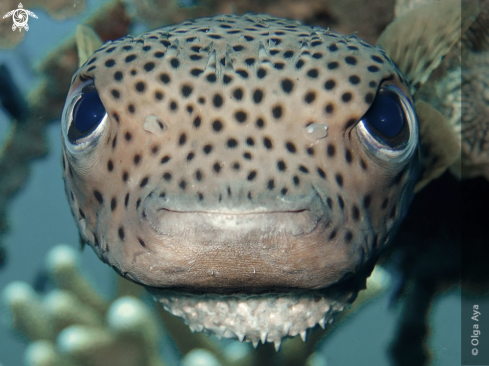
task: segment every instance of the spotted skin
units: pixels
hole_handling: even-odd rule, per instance
[[[401,73],[380,48],[376,48],[353,36],[347,37],[334,32],[267,15],[222,15],[188,21],[103,45],[74,75],[70,92],[92,78],[109,117],[99,140],[82,153],[71,151],[65,135],[63,153],[65,187],[74,217],[82,237],[102,259],[126,277],[146,286],[226,293],[323,289],[357,272],[389,242],[411,199],[416,170],[414,155],[400,162],[381,161],[360,142],[357,129],[358,122],[367,111],[381,85],[394,85],[410,99],[409,89]],[[327,125],[327,136],[307,133],[307,126]]]

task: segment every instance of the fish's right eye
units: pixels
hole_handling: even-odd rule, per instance
[[[68,138],[71,143],[75,143],[79,140],[88,136],[99,126],[105,116],[106,112],[105,108],[96,90],[81,95],[80,99],[74,105],[72,116],[72,121],[68,130]]]
[[[100,98],[97,90],[95,87],[93,80],[89,80],[79,87],[68,96],[63,113],[63,132],[68,145],[75,151],[82,150],[94,145],[103,132],[107,119],[107,113],[104,105]]]

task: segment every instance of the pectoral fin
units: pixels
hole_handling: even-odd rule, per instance
[[[480,11],[477,0],[445,0],[432,2],[424,6],[412,10],[398,18],[389,25],[380,36],[377,43],[383,47],[386,52],[406,75],[413,89],[413,94],[428,79],[434,69],[439,65],[443,58],[460,38],[461,34],[467,30],[476,18]]]
[[[418,101],[415,105],[420,128],[421,144],[421,178],[417,183],[414,190],[417,192],[432,180],[438,177],[442,174],[453,164],[459,159],[461,153],[460,140],[450,127],[446,122],[442,114],[429,104],[423,101]]]

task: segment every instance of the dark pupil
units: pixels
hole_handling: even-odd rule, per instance
[[[77,102],[73,110],[73,121],[68,132],[68,137],[72,143],[79,139],[88,136],[100,123],[106,113],[105,108],[96,91],[85,93]]]
[[[406,122],[405,115],[398,99],[395,93],[389,92],[381,93],[378,94],[370,108],[364,116],[364,120],[384,136],[390,138],[396,137],[402,130]]]

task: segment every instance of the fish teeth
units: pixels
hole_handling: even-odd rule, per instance
[[[303,330],[305,331],[300,332],[300,335],[304,343],[305,341],[306,343],[307,337],[307,330]]]
[[[258,347],[259,341],[260,340],[253,340],[251,341],[254,348],[256,349]]]
[[[268,333],[269,332],[262,332],[261,335],[261,340],[262,344],[265,344],[267,339]]]
[[[280,349],[281,345],[281,340],[275,340],[274,343],[275,349],[277,353]]]
[[[205,73],[211,72],[215,72],[216,68],[216,50],[213,50],[210,54],[205,69]]]

